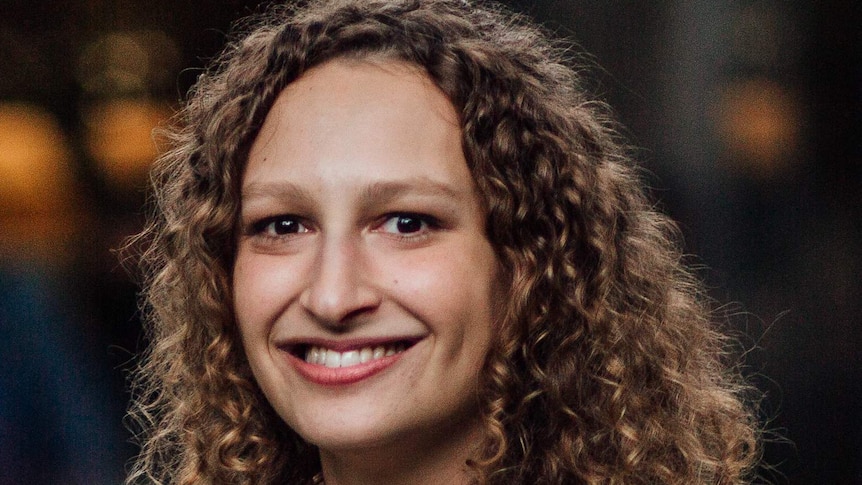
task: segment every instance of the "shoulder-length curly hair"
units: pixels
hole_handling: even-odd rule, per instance
[[[240,200],[239,185],[250,146],[278,94],[307,70],[336,57],[391,59],[418,65],[444,91],[460,114],[464,153],[487,210],[486,230],[509,279],[504,321],[481,374],[480,389],[483,442],[471,463],[479,482],[504,484],[739,483],[747,478],[758,456],[757,427],[733,372],[724,364],[723,339],[711,326],[698,286],[681,262],[673,224],[653,210],[601,106],[587,98],[575,71],[565,65],[562,52],[522,18],[459,0],[323,0],[275,8],[243,28],[243,36],[229,46],[210,72],[201,76],[171,135],[171,149],[161,157],[154,172],[155,208],[149,227],[142,233],[149,348],[137,374],[132,415],[141,427],[142,450],[127,483],[309,483],[320,467],[316,452],[275,415],[254,381],[239,340],[230,286]]]

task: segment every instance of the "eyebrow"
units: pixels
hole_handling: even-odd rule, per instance
[[[432,197],[440,197],[448,199],[458,200],[464,198],[464,194],[449,185],[431,180],[422,176],[410,179],[393,181],[378,181],[363,187],[360,193],[360,197],[363,202],[368,203],[372,201],[387,201],[408,195],[414,195]]]
[[[309,203],[313,200],[313,196],[312,192],[294,183],[287,181],[276,181],[278,182],[251,183],[242,187],[241,198],[244,201],[262,199],[292,200],[304,203]]]
[[[361,187],[359,195],[362,203],[367,204],[374,202],[385,202],[409,195],[424,197],[437,197],[455,200],[462,200],[468,195],[447,184],[435,181],[425,176],[391,181],[377,181]],[[290,181],[276,181],[274,182],[251,183],[243,187],[241,196],[243,200],[269,199],[288,200],[305,204],[311,204],[315,198],[313,192],[301,186]]]

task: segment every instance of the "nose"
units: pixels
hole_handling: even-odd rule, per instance
[[[370,280],[368,262],[357,242],[342,240],[329,240],[322,243],[317,253],[305,287],[300,295],[299,302],[307,313],[322,325],[333,328],[343,327],[356,317],[373,311],[380,303],[380,294]]]

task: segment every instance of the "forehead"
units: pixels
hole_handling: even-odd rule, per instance
[[[283,90],[275,102],[251,148],[243,184],[257,183],[275,177],[295,178],[312,173],[318,179],[344,180],[346,174],[382,180],[398,176],[423,177],[428,179],[443,178],[443,183],[456,176],[471,179],[463,154],[459,117],[452,103],[419,67],[396,61],[361,60],[338,58],[311,69]]]
[[[390,119],[400,115],[405,122],[410,115],[419,113],[423,117],[431,117],[460,129],[460,119],[449,99],[433,82],[421,67],[401,61],[382,58],[347,58],[341,57],[326,62],[310,69],[284,89],[275,102],[267,119],[270,128],[277,128],[273,121],[290,123],[292,128],[302,123],[307,129],[324,130],[335,128],[334,115],[351,116],[355,122],[365,115],[375,115]],[[257,139],[263,138],[266,134],[262,130]],[[312,126],[313,121],[321,122]]]

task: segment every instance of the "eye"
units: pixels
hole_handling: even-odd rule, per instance
[[[294,234],[309,232],[309,229],[304,225],[294,216],[281,215],[264,219],[255,223],[253,227],[253,233],[271,237],[276,237]]]
[[[380,229],[382,232],[400,235],[420,235],[435,227],[435,222],[432,217],[416,214],[403,213],[401,214],[395,214],[388,216],[386,220],[381,224]]]

